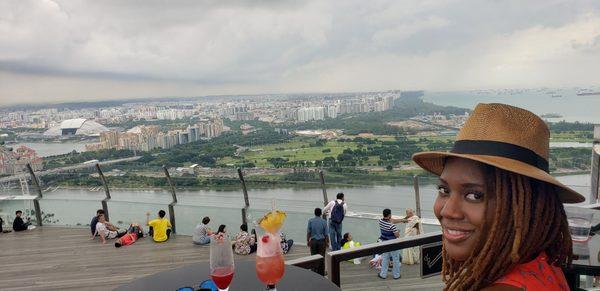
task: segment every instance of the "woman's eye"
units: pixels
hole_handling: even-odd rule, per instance
[[[483,200],[484,195],[481,193],[469,193],[465,196],[467,200],[475,201],[479,201]]]
[[[449,195],[450,192],[449,189],[443,186],[438,186],[438,193],[443,196],[448,195]]]

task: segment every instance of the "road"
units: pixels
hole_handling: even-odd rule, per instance
[[[58,168],[57,168],[35,172],[38,177],[46,175],[53,174],[61,172],[70,171],[86,168],[91,168],[95,167],[96,163],[89,163],[85,164],[81,163],[83,164],[79,164]],[[131,157],[119,159],[103,161],[98,162],[99,165],[108,165],[118,163],[129,162],[137,160],[141,158],[141,156],[135,156]],[[29,178],[30,175],[28,173],[19,174],[7,177],[0,178],[0,183],[4,183],[13,181],[17,181],[21,178]]]

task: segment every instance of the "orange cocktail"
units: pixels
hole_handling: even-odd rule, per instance
[[[265,232],[260,231],[258,242],[256,258],[256,273],[260,281],[267,285],[267,290],[271,290],[275,289],[275,285],[283,276],[285,272],[285,268],[282,250],[281,247],[281,240],[279,231],[282,225],[286,215],[283,212],[274,210],[263,217],[258,223]]]

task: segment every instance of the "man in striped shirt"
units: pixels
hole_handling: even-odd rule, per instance
[[[384,241],[398,238],[400,235],[395,223],[399,222],[392,219],[391,210],[389,209],[383,209],[383,218],[379,220],[379,225],[381,233],[380,240]],[[387,277],[389,262],[391,257],[393,264],[392,273],[394,279],[398,279],[401,277],[400,272],[400,265],[401,267],[400,258],[400,250],[393,251],[382,254],[382,265],[381,272],[377,275],[382,279],[386,279]]]

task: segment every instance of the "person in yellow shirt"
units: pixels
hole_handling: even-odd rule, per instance
[[[150,212],[146,213],[146,223],[149,227],[149,234],[155,242],[163,242],[169,239],[171,231],[172,226],[169,220],[164,218],[167,213],[163,210],[158,211],[158,218],[150,221],[149,219],[150,215]]]

